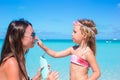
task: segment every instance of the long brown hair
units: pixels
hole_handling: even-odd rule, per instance
[[[0,66],[4,61],[5,63],[5,59],[11,57],[11,55],[15,58],[16,58],[17,61],[20,69],[20,71],[22,75],[23,76],[24,76],[26,80],[27,80],[27,76],[25,74],[24,70],[22,69],[21,62],[24,64],[25,67],[25,59],[24,54],[28,51],[24,52],[23,47],[22,41],[21,40],[24,36],[25,31],[29,24],[30,25],[32,26],[33,25],[29,22],[23,19],[19,19],[21,20],[15,20],[10,23],[8,27],[6,35],[2,49],[1,53]]]
[[[94,53],[95,56],[96,52],[96,40],[95,36],[98,32],[96,28],[96,26],[93,20],[85,19],[80,19],[82,20],[78,20],[78,22],[92,30],[91,33],[90,31],[91,36],[89,36],[89,38],[88,42],[87,42],[89,46]]]

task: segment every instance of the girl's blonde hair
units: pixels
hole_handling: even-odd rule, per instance
[[[85,19],[81,19],[83,20],[78,20],[78,22],[79,22],[81,27],[80,28],[80,29],[82,33],[85,38],[85,42],[86,41],[88,45],[91,49],[93,52],[95,56],[96,52],[96,40],[95,35],[98,33],[96,27],[95,23],[91,20]]]

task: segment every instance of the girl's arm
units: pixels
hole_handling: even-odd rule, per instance
[[[87,57],[86,56],[87,60],[91,67],[93,72],[92,75],[87,79],[90,80],[97,80],[100,76],[100,69],[96,61],[95,55],[91,52],[90,51],[87,55],[86,53]]]
[[[63,51],[57,52],[47,47],[43,44],[41,40],[38,40],[38,45],[47,53],[51,56],[57,58],[58,57],[62,57],[70,55],[71,51],[72,48],[69,48]]]

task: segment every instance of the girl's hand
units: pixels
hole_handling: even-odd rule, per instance
[[[37,40],[37,44],[41,47],[43,44],[41,40],[37,37],[35,39]]]

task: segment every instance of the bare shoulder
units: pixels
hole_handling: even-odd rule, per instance
[[[74,51],[80,46],[76,45],[73,45],[75,46],[70,47],[71,53],[74,54]]]
[[[95,56],[93,52],[89,47],[86,52],[86,58],[88,59],[95,58]]]
[[[4,68],[6,73],[8,74],[12,73],[16,73],[19,72],[19,68],[17,60],[13,57],[12,57],[8,59],[7,59],[4,64]]]
[[[7,67],[9,66],[10,68],[11,66],[13,66],[11,67],[18,66],[18,64],[17,60],[13,57],[10,58],[5,61],[6,68]]]
[[[18,63],[16,59],[13,57],[8,58],[6,61],[5,61],[3,65],[4,69],[5,77],[10,80],[20,80],[19,69]]]

